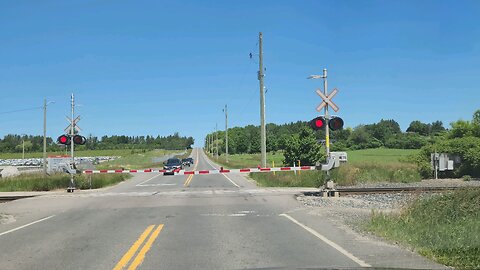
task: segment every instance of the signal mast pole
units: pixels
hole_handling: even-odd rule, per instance
[[[72,92],[71,97],[71,119],[70,138],[70,142],[71,158],[72,166],[74,163],[74,143],[73,139],[74,133],[74,124],[75,126],[74,119],[74,95]]]
[[[217,131],[218,127],[218,123],[216,123],[215,130],[215,147],[216,151],[215,155],[217,160],[218,160],[218,154],[219,156],[218,147],[218,133]]]
[[[72,92],[71,97],[71,110],[70,137],[70,143],[71,157],[71,161],[72,167],[70,171],[70,181],[68,189],[67,187],[67,192],[74,192],[75,188],[74,177],[73,170],[75,169],[74,156],[74,141],[73,139],[75,127],[74,108],[74,95]]]
[[[326,133],[326,154],[327,158],[329,158],[330,150],[329,133],[329,129],[328,124],[325,129],[326,130],[325,135]],[[327,89],[327,68],[323,69],[323,73],[324,89],[324,95],[327,96],[328,96]],[[329,123],[328,104],[329,103],[327,103],[324,109],[325,118],[327,123]]]
[[[226,149],[225,153],[226,157],[226,161],[228,164],[228,116],[227,105],[225,105],[225,110],[224,108],[225,114],[225,145]]]

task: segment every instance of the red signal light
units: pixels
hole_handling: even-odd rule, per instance
[[[312,120],[311,120],[309,124],[312,129],[317,130],[324,129],[326,124],[326,121],[324,117],[322,116],[318,116],[320,117],[317,117]]]
[[[62,144],[66,145],[70,143],[70,137],[67,135],[62,135],[57,138],[57,142],[60,144]]]

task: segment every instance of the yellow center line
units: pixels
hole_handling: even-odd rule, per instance
[[[124,255],[115,267],[114,270],[120,270],[124,268],[136,252],[140,246],[144,241],[153,229],[155,225],[149,225],[145,230],[135,242],[131,247]]]
[[[193,174],[192,174],[188,176],[184,184],[184,187],[188,187],[190,184],[192,180],[193,176]],[[198,163],[198,156],[199,158],[198,149],[196,152],[196,158],[193,170],[194,171],[196,170]]]
[[[154,232],[152,233],[147,241],[136,257],[132,263],[129,267],[128,270],[135,270],[143,261],[147,252],[149,251],[153,243],[158,236],[164,225],[160,224]]]

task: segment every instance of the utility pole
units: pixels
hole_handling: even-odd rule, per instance
[[[47,172],[46,159],[46,120],[47,102],[45,98],[44,101],[44,107],[43,105],[44,113],[43,130],[43,172],[45,176]]]
[[[216,123],[215,130],[215,141],[216,145],[215,143],[216,152],[215,155],[216,153],[216,158],[218,161],[218,131],[217,133],[218,127],[218,123]]]
[[[263,61],[262,38],[262,32],[260,32],[259,35],[259,64],[258,79],[260,82],[260,112],[261,124],[260,128],[261,134],[261,165],[264,169],[266,166],[266,138],[265,117],[265,113],[264,80],[264,74]]]
[[[74,142],[73,138],[75,130],[75,126],[74,107],[75,106],[74,99],[74,95],[72,92],[71,97],[71,114],[70,135],[70,141],[71,159],[72,167],[70,171],[70,181],[68,189],[67,187],[67,192],[72,192],[75,190],[74,175],[72,171],[75,169],[74,156]]]
[[[25,159],[25,140],[23,137],[22,142],[22,159]]]
[[[228,116],[227,105],[225,105],[225,110],[224,108],[225,116],[225,145],[226,149],[225,153],[226,157],[225,156],[227,164],[228,162]]]
[[[53,101],[51,101],[47,103],[46,99],[44,99],[44,104],[43,108],[44,110],[44,114],[43,133],[43,171],[45,176],[47,174],[46,149],[46,128],[47,106],[50,104],[55,102]]]
[[[210,133],[208,136],[209,140],[209,148],[208,152],[212,154],[213,152],[213,148],[212,144],[213,140],[212,138],[213,134],[213,131],[211,135]]]

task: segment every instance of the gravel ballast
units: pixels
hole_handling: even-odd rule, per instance
[[[350,226],[357,230],[360,224],[368,219],[373,211],[386,213],[393,212],[399,212],[405,206],[418,199],[436,195],[440,193],[426,192],[400,192],[396,193],[345,195],[340,197],[331,197],[325,198],[317,196],[309,196],[301,195],[297,197],[297,200],[317,213],[330,219]],[[412,183],[369,183],[352,186],[342,186],[342,188],[381,188],[404,187],[480,187],[480,181],[464,181],[460,179],[430,179]]]

